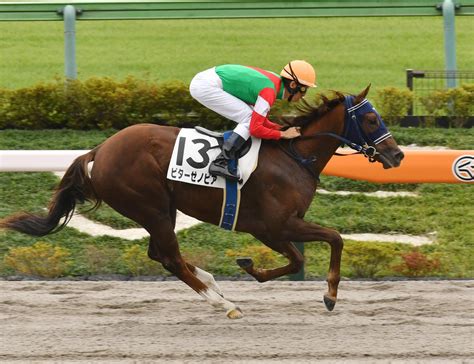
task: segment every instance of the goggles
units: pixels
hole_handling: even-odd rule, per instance
[[[310,87],[303,85],[299,84],[296,86],[296,90],[301,93],[303,94],[307,94],[306,93],[309,88]]]

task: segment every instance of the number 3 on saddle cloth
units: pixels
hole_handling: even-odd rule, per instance
[[[240,198],[240,191],[256,168],[258,161],[258,155],[261,143],[261,139],[251,137],[244,145],[239,152],[238,167],[240,171],[241,181],[237,182],[229,181],[221,177],[213,176],[209,174],[209,165],[220,153],[224,139],[229,136],[232,132],[227,132],[223,134],[210,131],[200,127],[196,127],[196,129],[182,128],[176,139],[167,174],[168,179],[181,182],[222,189],[223,193],[223,202],[220,223],[220,227],[229,230],[234,230],[238,218]],[[232,162],[237,168],[237,160]]]

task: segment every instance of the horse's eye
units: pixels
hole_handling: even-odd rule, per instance
[[[375,120],[371,119],[370,121],[369,119],[369,124],[373,126],[379,125],[378,124],[377,120]]]

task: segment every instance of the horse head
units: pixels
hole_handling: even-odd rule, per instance
[[[372,162],[376,161],[382,163],[385,170],[386,169],[399,166],[404,156],[391,134],[388,130],[381,116],[366,98],[370,88],[370,83],[361,93],[356,96],[346,96],[344,101],[346,109],[345,116],[345,125],[343,137],[349,140],[354,145],[347,144],[362,153]]]
[[[404,156],[380,115],[366,98],[370,88],[370,84],[359,95],[345,95],[336,91],[336,98],[330,100],[323,95],[319,95],[323,101],[322,105],[314,106],[304,100],[298,107],[300,114],[291,121],[285,120],[288,125],[301,127],[302,136],[289,142],[289,149],[288,154],[309,169],[310,163],[317,161],[314,174],[318,175],[335,152],[339,145],[346,145],[367,157],[370,162],[380,162],[387,169],[399,166]],[[310,142],[317,139],[317,142]],[[294,146],[298,142],[298,147]]]

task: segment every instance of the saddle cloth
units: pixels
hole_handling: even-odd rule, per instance
[[[167,178],[176,181],[204,186],[225,189],[226,187],[226,182],[224,178],[210,175],[208,171],[210,163],[217,157],[221,150],[218,139],[198,132],[194,129],[186,128],[182,128],[177,137],[167,173]],[[238,164],[243,183],[237,183],[239,190],[243,187],[257,166],[258,160],[258,155],[261,144],[261,139],[251,137],[251,146],[249,152],[239,159]]]

